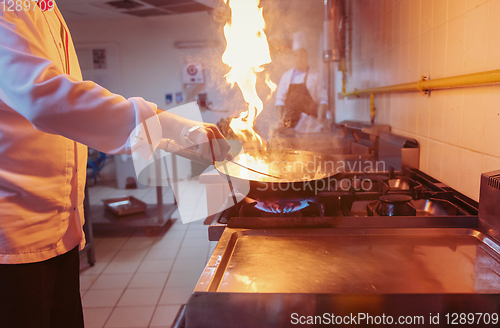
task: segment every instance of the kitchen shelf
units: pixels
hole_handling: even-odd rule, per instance
[[[110,226],[144,227],[147,235],[153,237],[157,235],[162,227],[166,225],[177,208],[177,204],[174,196],[174,202],[170,204],[163,204],[163,188],[161,185],[161,168],[160,159],[154,160],[155,166],[156,182],[157,186],[156,189],[157,203],[148,205],[145,212],[141,213],[119,216],[115,215],[106,209],[104,205],[91,206],[89,212],[89,217],[93,225]],[[176,155],[172,154],[172,173],[175,181],[177,181],[177,172]],[[169,183],[176,188],[176,184]],[[174,189],[174,195],[178,193]],[[167,175],[168,178],[168,170]]]
[[[148,205],[146,211],[143,213],[121,216],[117,216],[106,210],[104,205],[92,206],[90,213],[91,220],[93,225],[106,226],[117,226],[140,227],[144,227],[147,235],[150,236],[156,236],[158,233],[161,227],[165,226],[169,221],[172,214],[177,208],[177,204],[163,204],[159,203],[157,204]],[[160,206],[162,210],[158,210]]]

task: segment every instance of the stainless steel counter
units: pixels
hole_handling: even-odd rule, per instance
[[[397,218],[393,217],[389,228],[381,217],[380,227],[341,227],[322,229],[236,229],[226,228],[191,297],[186,310],[187,327],[292,327],[290,315],[296,313],[307,315],[320,315],[324,312],[347,313],[363,310],[372,314],[383,313],[394,315],[400,313],[415,314],[441,310],[463,310],[500,311],[500,244],[474,227],[478,220],[469,219],[471,228],[453,227],[453,222],[442,228],[394,228]]]
[[[210,240],[220,240],[202,274],[186,308],[186,328],[211,327],[295,327],[292,315],[319,317],[326,313],[349,316],[361,312],[374,316],[389,315],[425,316],[426,320],[421,326],[430,326],[429,314],[441,314],[441,322],[431,326],[446,326],[444,316],[448,313],[500,313],[500,241],[482,221],[489,216],[478,217],[478,204],[438,181],[416,170],[398,173],[416,183],[415,187],[390,189],[379,183],[379,187],[357,193],[352,190],[344,194],[337,189],[320,193],[316,201],[324,205],[322,215],[300,213],[293,216],[275,216],[244,211],[240,208],[229,209],[217,215],[209,229]],[[382,194],[391,192],[410,193],[417,216],[369,216],[369,206]],[[489,211],[495,222],[498,211]],[[300,326],[313,327],[320,325],[312,323]],[[406,180],[392,179],[399,183]],[[348,154],[345,159],[354,160]],[[499,186],[494,179],[493,187]],[[374,326],[366,323],[361,326]]]
[[[500,272],[500,246],[491,239],[475,229],[454,228],[450,229],[411,229],[369,228],[303,229],[292,231],[288,229],[262,230],[231,229],[227,228],[194,291],[266,293],[430,293],[455,293],[500,292],[500,281],[487,279],[491,273]],[[489,267],[482,267],[482,263],[489,263]]]

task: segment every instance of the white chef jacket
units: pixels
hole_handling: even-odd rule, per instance
[[[84,221],[83,210],[84,188],[86,179],[87,145],[106,153],[124,153],[130,150],[129,134],[138,124],[151,117],[159,127],[159,122],[155,117],[156,105],[139,98],[126,99],[109,91],[90,81],[83,82],[79,65],[69,31],[58,9],[42,12],[39,7],[26,11],[5,11],[0,5],[0,263],[7,264],[39,262],[67,252],[78,245],[83,248],[85,240],[82,228]]]
[[[285,102],[286,98],[289,88],[290,84],[303,84],[306,76],[306,72],[298,71],[294,69],[290,69],[284,73],[281,79],[277,89],[275,106],[285,106]],[[328,104],[328,98],[327,91],[324,85],[322,77],[319,73],[310,71],[307,76],[306,86],[311,96],[316,104]]]

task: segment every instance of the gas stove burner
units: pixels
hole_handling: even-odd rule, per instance
[[[403,194],[387,194],[379,197],[379,201],[373,202],[367,205],[367,209],[368,215],[373,216],[416,216],[416,211],[415,207],[411,204],[412,198],[411,196]]]
[[[308,199],[300,201],[281,201],[277,202],[257,201],[247,198],[243,205],[239,208],[239,217],[279,217],[283,216],[296,217],[308,216],[315,217],[320,217],[324,216],[324,208],[323,204],[317,202],[313,199]]]
[[[477,205],[471,200],[458,194],[438,181],[415,169],[411,169],[393,174],[364,174],[348,173],[341,181],[348,182],[345,190],[340,187],[320,192],[315,196],[303,201],[293,201],[285,198],[281,201],[266,202],[264,198],[257,200],[247,197],[242,200],[236,205],[220,212],[216,217],[215,229],[224,229],[224,225],[235,227],[243,227],[250,229],[264,227],[270,227],[289,228],[301,226],[337,226],[337,224],[349,226],[355,222],[366,222],[358,219],[372,217],[370,225],[385,224],[394,225],[394,219],[383,219],[384,216],[395,216],[398,221],[404,220],[410,226],[422,223],[434,225],[434,218],[458,218],[458,222],[462,222],[478,216]],[[357,181],[368,181],[373,183],[372,188],[357,188],[364,185]],[[230,195],[227,204],[232,201]],[[446,220],[442,222],[452,222]]]
[[[393,194],[391,195],[384,195],[379,197],[379,200],[384,203],[391,204],[396,204],[407,203],[411,201],[412,199],[412,197],[407,195],[397,194]]]
[[[264,202],[257,201],[257,203],[254,207],[258,209],[268,213],[280,214],[284,214],[291,213],[299,211],[303,209],[309,205],[309,200],[303,200],[301,201],[288,201],[272,202],[268,202],[264,201]]]

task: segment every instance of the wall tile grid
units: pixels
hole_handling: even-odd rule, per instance
[[[351,2],[352,32],[352,70],[348,76],[347,91],[379,86],[413,82],[424,76],[432,79],[500,68],[500,20],[493,18],[500,16],[500,0],[401,0],[369,1],[358,0]],[[479,200],[480,173],[500,168],[500,86],[479,87],[444,90],[436,90],[426,96],[418,92],[397,94],[376,95],[377,123],[390,124],[394,132],[417,139],[421,146],[420,169],[474,199]],[[362,99],[337,99],[337,122],[346,119],[369,120],[368,101]],[[340,92],[341,74],[336,72],[336,90]]]

